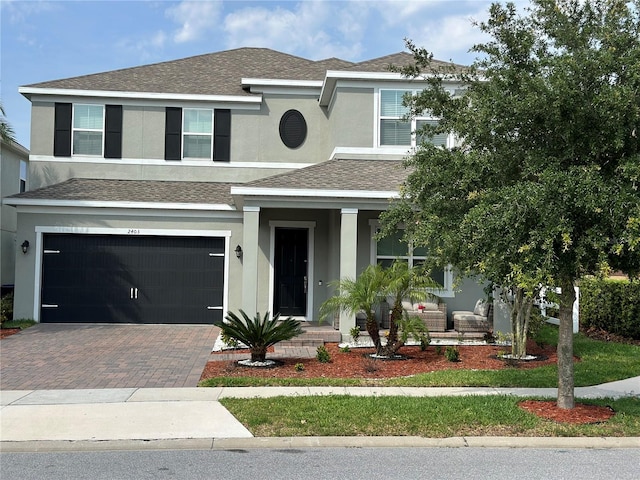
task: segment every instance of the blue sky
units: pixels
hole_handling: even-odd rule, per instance
[[[472,22],[486,19],[490,0],[430,0],[362,1],[358,0],[252,1],[74,1],[0,0],[1,39],[0,94],[8,120],[15,132],[18,142],[29,148],[30,103],[17,90],[23,85],[169,60],[245,46],[266,47],[311,59],[336,57],[352,61],[361,61],[404,50],[403,38],[409,38],[434,53],[435,58],[470,64],[474,57],[467,52],[473,44],[485,40]]]

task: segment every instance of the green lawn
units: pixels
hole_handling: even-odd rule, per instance
[[[303,379],[294,377],[285,379],[271,378],[267,379],[227,377],[212,378],[201,382],[201,386],[357,386],[365,385],[388,386],[471,386],[520,387],[557,387],[557,366],[552,365],[531,369],[522,370],[515,368],[509,368],[502,370],[447,370],[421,374],[410,377],[376,380],[319,378]],[[580,359],[575,364],[575,386],[589,386],[623,379],[640,375],[640,346],[593,340],[582,334],[577,334],[574,338],[574,354]],[[557,327],[547,326],[538,334],[537,341],[557,346]]]
[[[436,438],[456,436],[577,436],[608,437],[620,436],[629,437],[640,436],[640,399],[636,398],[589,400],[582,403],[611,406],[617,414],[606,423],[590,425],[562,424],[542,419],[519,408],[516,404],[523,399],[510,396],[429,397],[423,398],[403,397],[309,396],[242,399],[225,398],[220,402],[256,436],[420,436]]]

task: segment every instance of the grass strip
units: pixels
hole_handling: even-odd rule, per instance
[[[303,436],[418,436],[437,438],[456,436],[537,436],[541,437],[564,436],[600,436],[623,437],[640,436],[640,398],[584,400],[580,403],[611,406],[617,414],[606,423],[586,425],[563,424],[542,419],[519,408],[517,404],[524,399],[511,396],[474,396],[452,397],[360,397],[336,395],[330,396],[285,397],[243,399],[225,398],[220,402],[256,436],[267,437]]]

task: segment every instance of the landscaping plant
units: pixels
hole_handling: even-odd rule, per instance
[[[288,340],[303,333],[300,322],[291,318],[280,320],[278,314],[271,318],[268,311],[262,318],[258,312],[252,320],[244,311],[240,310],[241,318],[231,312],[225,317],[226,321],[214,324],[221,328],[223,337],[231,338],[245,345],[250,349],[252,362],[264,362],[268,348],[282,341]]]

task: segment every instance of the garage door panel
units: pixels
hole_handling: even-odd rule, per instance
[[[47,234],[44,238],[43,274],[41,298],[43,305],[50,305],[41,309],[42,322],[211,323],[222,319],[222,312],[224,285],[224,257],[212,256],[224,252],[225,238],[181,237],[161,237],[55,234]],[[60,251],[50,255],[45,251]]]

